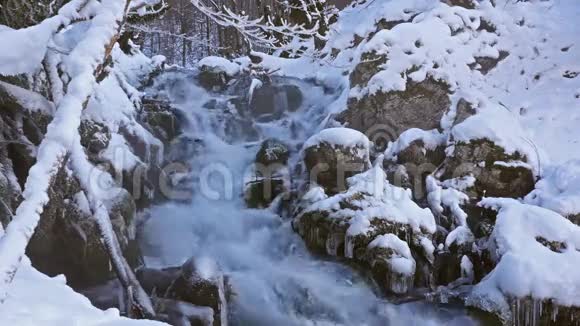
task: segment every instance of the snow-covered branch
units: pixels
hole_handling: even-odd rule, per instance
[[[281,49],[286,50],[295,50],[300,47],[310,40],[321,37],[318,32],[319,27],[317,21],[311,29],[303,25],[291,24],[287,21],[282,19],[276,25],[268,21],[266,23],[262,18],[254,19],[244,14],[238,14],[226,6],[219,8],[214,3],[213,7],[203,2],[203,0],[191,0],[193,6],[220,26],[234,28],[251,44],[275,50]],[[281,38],[287,40],[287,42],[280,42]]]

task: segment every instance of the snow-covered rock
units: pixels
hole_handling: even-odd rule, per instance
[[[357,174],[347,180],[349,189],[330,197],[308,192],[303,199],[309,203],[293,222],[294,227],[311,249],[328,255],[345,257],[364,264],[377,266],[377,280],[385,286],[385,291],[406,292],[411,286],[414,276],[404,273],[404,280],[394,281],[392,268],[385,269],[382,263],[375,265],[380,261],[389,260],[391,256],[382,250],[368,250],[369,244],[378,236],[390,234],[389,238],[398,237],[401,242],[390,241],[398,245],[402,242],[415,250],[413,256],[428,262],[433,253],[429,246],[422,245],[436,230],[435,220],[429,209],[420,208],[412,201],[410,193],[404,189],[389,184],[384,170],[378,165],[363,173]],[[408,253],[399,246],[398,254],[410,261]],[[384,247],[382,240],[377,240],[376,247]],[[395,274],[402,276],[401,270],[397,270]],[[320,192],[322,188],[313,188]]]
[[[524,204],[513,199],[487,198],[481,202],[481,205],[498,211],[497,221],[490,239],[490,251],[497,264],[491,273],[477,285],[467,300],[468,304],[497,314],[510,323],[517,325],[532,324],[574,324],[580,308],[580,302],[576,294],[580,291],[580,279],[577,272],[580,259],[580,228],[562,216],[552,211],[536,206]]]
[[[367,137],[363,134],[353,129],[347,128],[328,128],[309,138],[303,145],[303,157],[309,182],[323,186],[326,192],[330,194],[336,193],[347,189],[347,178],[359,172],[365,171],[369,167],[370,143]]]

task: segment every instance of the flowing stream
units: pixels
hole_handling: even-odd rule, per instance
[[[339,89],[333,90],[304,81],[290,79],[277,81],[296,86],[303,92],[303,98],[298,109],[290,113],[289,101],[276,97],[274,110],[258,117],[244,117],[230,105],[225,105],[230,95],[208,93],[197,84],[194,71],[173,71],[158,77],[154,86],[147,92],[168,98],[174,106],[180,109],[188,123],[186,134],[198,148],[189,158],[193,176],[189,180],[192,191],[191,200],[186,203],[170,202],[151,209],[149,218],[141,228],[140,237],[147,264],[153,267],[177,266],[191,257],[208,257],[215,261],[227,277],[233,293],[229,308],[229,325],[477,325],[461,308],[446,308],[423,302],[395,305],[380,297],[367,279],[345,264],[322,259],[309,253],[300,237],[292,231],[289,219],[281,217],[270,210],[246,209],[243,198],[244,176],[254,159],[261,140],[271,137],[277,138],[288,144],[293,153],[293,161],[297,161],[299,146],[324,123],[330,109],[344,100]]]

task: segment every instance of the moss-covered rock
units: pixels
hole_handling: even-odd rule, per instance
[[[371,95],[366,95],[361,98],[351,98],[348,102],[348,109],[337,116],[337,120],[349,127],[365,133],[374,143],[379,142],[386,145],[389,141],[393,141],[404,131],[411,128],[416,128],[427,130],[439,128],[441,119],[451,104],[448,94],[450,89],[445,83],[437,81],[430,77],[420,83],[408,81],[405,91],[377,92]],[[377,67],[367,67],[368,63],[363,63],[364,67],[354,74],[353,78],[363,80],[380,70],[377,62]]]
[[[285,144],[280,141],[276,139],[266,139],[262,144],[256,156],[255,162],[264,166],[270,166],[275,164],[282,165],[286,165],[288,161],[290,154],[289,150]]]
[[[527,164],[528,159],[524,155],[517,152],[509,154],[500,146],[486,139],[471,141],[467,143],[462,142],[455,144],[453,153],[446,158],[443,169],[442,180],[460,177],[472,174],[476,179],[474,188],[468,191],[471,198],[493,197],[522,198],[534,189],[535,179],[533,172]]]

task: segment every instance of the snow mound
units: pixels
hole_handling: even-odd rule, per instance
[[[58,25],[56,18],[31,27],[15,30],[0,24],[0,48],[3,49],[0,53],[0,75],[14,75],[26,73],[32,73],[37,70],[45,56],[50,38],[51,38],[55,29]]]
[[[27,325],[34,326],[38,325],[53,326],[71,325],[96,326],[121,326],[138,325],[159,326],[168,324],[155,321],[141,320],[134,320],[119,316],[119,310],[113,309],[102,311],[94,307],[87,298],[75,292],[66,285],[63,276],[51,278],[39,272],[31,266],[29,260],[25,258],[14,279],[8,298],[0,307],[0,325]]]
[[[526,203],[537,205],[554,211],[564,216],[570,216],[580,213],[580,160],[572,160],[559,166],[547,168],[543,177],[535,186],[536,189],[525,198]]]
[[[493,251],[499,261],[494,270],[482,281],[476,285],[468,301],[483,307],[495,307],[495,310],[510,311],[505,296],[515,298],[551,299],[556,303],[563,306],[580,306],[580,275],[578,271],[580,267],[580,228],[557,213],[540,207],[524,204],[512,199],[488,198],[480,202],[480,206],[498,210],[497,220],[490,241]]]

